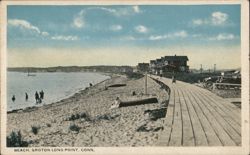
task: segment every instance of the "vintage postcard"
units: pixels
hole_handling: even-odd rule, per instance
[[[127,154],[249,154],[249,2],[244,0],[224,1],[183,1],[179,0],[163,1],[97,1],[1,1],[1,8],[1,154]]]

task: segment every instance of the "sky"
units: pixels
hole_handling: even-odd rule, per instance
[[[13,5],[7,7],[7,43],[8,67],[35,67],[68,66],[75,65],[79,66],[100,65],[135,65],[140,62],[147,62],[168,55],[187,55],[189,59],[188,65],[192,68],[199,68],[201,63],[204,69],[213,68],[214,64],[219,68],[223,69],[240,68],[240,5],[112,5],[90,5],[72,6],[68,5],[58,6],[24,6]]]

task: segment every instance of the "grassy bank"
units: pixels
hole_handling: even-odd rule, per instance
[[[130,72],[125,74],[126,75],[128,79],[139,79],[145,76],[141,73],[138,73]]]

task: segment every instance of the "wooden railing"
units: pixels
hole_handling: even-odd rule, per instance
[[[217,88],[221,89],[225,89],[236,88],[240,89],[241,88],[241,84],[237,84],[227,83],[213,83],[213,88],[212,86],[213,90],[215,89],[219,89]]]

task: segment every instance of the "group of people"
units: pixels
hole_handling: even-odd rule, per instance
[[[36,104],[41,103],[42,103],[42,101],[44,98],[44,94],[43,90],[38,93],[36,90],[35,96]],[[26,91],[25,93],[25,101],[28,101],[29,97]],[[12,102],[15,102],[16,98],[14,94],[12,97]]]
[[[39,95],[37,91],[36,91],[35,95],[35,99],[37,104],[40,103],[42,103],[42,101],[44,98],[44,94],[43,90],[39,92]]]

